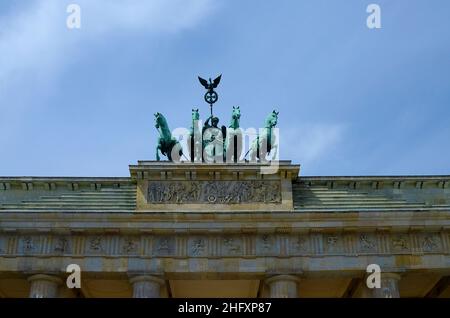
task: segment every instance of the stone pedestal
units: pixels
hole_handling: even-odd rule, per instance
[[[42,274],[38,274],[32,276],[27,279],[31,283],[29,298],[54,298],[58,297],[58,291],[59,287],[62,283],[62,279],[58,277],[49,275]]]
[[[207,212],[213,210],[217,212],[242,211],[293,211],[292,180],[296,179],[299,173],[300,165],[294,165],[289,161],[280,161],[269,165],[250,163],[209,164],[193,163],[182,163],[139,161],[138,165],[129,166],[131,178],[137,182],[136,210],[139,212],[164,211],[168,212],[193,211]]]
[[[162,279],[154,276],[144,275],[140,275],[142,276],[137,276],[130,279],[130,283],[132,284],[133,288],[133,298],[160,298],[161,294],[160,289],[166,282]]]
[[[269,289],[269,298],[298,298],[298,290],[297,285],[299,281],[299,278],[291,275],[278,275],[270,278],[266,280],[266,284],[268,285]]]

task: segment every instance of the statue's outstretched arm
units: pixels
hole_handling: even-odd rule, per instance
[[[209,118],[205,121],[204,126],[209,126],[209,122],[212,118],[214,116],[209,116],[211,117],[207,117]]]

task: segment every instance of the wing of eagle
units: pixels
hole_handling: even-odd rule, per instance
[[[209,89],[209,85],[208,81],[198,76],[198,78],[201,84],[202,85],[207,89]]]
[[[221,78],[221,75],[220,75],[215,79],[214,79],[212,87],[215,88],[217,87],[220,82]]]

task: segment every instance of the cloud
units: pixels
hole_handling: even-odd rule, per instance
[[[35,107],[35,98],[53,94],[60,74],[78,59],[81,50],[77,50],[78,47],[92,47],[99,38],[112,37],[118,33],[124,34],[141,32],[149,36],[170,35],[195,27],[217,9],[217,1],[209,0],[94,0],[68,0],[64,1],[46,0],[29,1],[26,5],[17,6],[2,15],[0,22],[0,145],[8,144],[20,129],[25,112]],[[68,29],[66,22],[69,15],[66,8],[70,4],[78,4],[81,9],[81,29]]]
[[[304,165],[312,164],[335,149],[336,147],[341,141],[345,130],[343,124],[302,124],[302,127],[287,127],[284,129],[280,129],[280,159],[288,158],[294,161],[297,161]]]
[[[176,32],[193,26],[204,17],[209,15],[217,5],[210,0],[154,0],[150,1],[146,0],[129,0],[125,2],[120,0],[100,0],[95,1],[89,0],[80,0],[76,2],[84,9],[84,12],[96,18],[88,21],[87,24],[94,33],[98,33],[109,32],[118,28],[127,29],[144,29],[151,32]]]
[[[107,36],[117,31],[142,31],[150,34],[175,33],[196,26],[201,20],[209,15],[216,7],[212,0],[131,0],[127,1],[115,0],[75,0],[71,1],[37,0],[30,5],[20,7],[24,11],[13,10],[0,20],[0,83],[4,94],[12,83],[18,82],[32,76],[44,81],[49,80],[57,74],[68,63],[67,52],[71,52],[70,48],[82,41],[88,41],[100,36]],[[66,26],[66,20],[68,16],[66,9],[69,3],[78,4],[81,8],[81,30],[69,30]]]

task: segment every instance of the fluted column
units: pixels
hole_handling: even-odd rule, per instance
[[[139,275],[141,276],[136,276],[130,279],[130,281],[133,287],[133,298],[160,298],[161,296],[160,290],[161,286],[165,284],[164,280],[158,277],[146,275]]]
[[[400,275],[395,273],[381,273],[381,288],[374,288],[372,291],[372,297],[377,298],[399,298],[400,296],[399,289],[399,285]]]
[[[58,295],[58,291],[59,287],[62,283],[62,279],[58,277],[44,274],[39,274],[28,277],[28,281],[31,283],[29,298],[56,298]]]
[[[298,290],[297,286],[299,281],[300,281],[298,277],[290,275],[279,275],[268,278],[265,283],[269,286],[269,298],[298,298]]]
[[[367,298],[400,298],[399,287],[399,281],[401,277],[398,273],[385,273],[381,272],[380,275],[380,288],[368,288],[365,278],[362,283],[362,289],[358,297]]]

